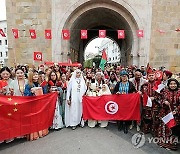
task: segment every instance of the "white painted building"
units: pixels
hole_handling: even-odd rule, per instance
[[[121,54],[120,56],[120,51],[119,47],[115,42],[110,39],[104,39],[102,42],[100,47],[99,48],[100,54],[103,54],[100,52],[102,52],[104,48],[105,50],[107,55],[107,59],[108,59],[107,63],[111,64],[118,63],[120,62],[120,58]]]
[[[7,21],[6,20],[2,20],[1,22],[0,20],[0,29],[2,29],[6,36],[7,37],[2,37],[1,33],[0,35],[0,66],[4,66],[6,64],[8,57],[8,46],[7,31]]]

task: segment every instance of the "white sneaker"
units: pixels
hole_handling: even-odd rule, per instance
[[[133,129],[133,125],[132,123],[129,127],[130,130]]]
[[[139,133],[140,129],[140,128],[137,124],[137,130]]]

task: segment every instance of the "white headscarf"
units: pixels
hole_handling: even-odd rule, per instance
[[[102,84],[105,86],[105,90],[100,89],[102,90],[100,90],[98,95],[101,96],[102,95],[106,95],[111,94],[110,90],[107,84]]]
[[[85,81],[82,74],[81,70],[77,69],[72,73],[72,75],[70,79],[69,84],[72,84],[72,94],[75,95],[76,95],[77,90],[78,86],[77,88],[77,81],[76,83],[77,79],[79,79],[80,81],[80,86],[81,84],[80,91],[80,99],[82,99],[82,97],[86,91],[87,88],[86,85]],[[76,75],[77,72],[81,72],[81,74],[80,78],[75,77],[77,76]]]

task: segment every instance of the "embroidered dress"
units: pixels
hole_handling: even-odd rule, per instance
[[[166,143],[165,143],[162,141],[158,143],[161,146],[165,148],[168,148],[173,150],[177,150],[177,144],[171,141],[176,138],[175,137],[172,130],[174,129],[174,128],[170,129],[167,127],[161,119],[166,115],[172,111],[176,111],[176,114],[174,116],[175,122],[176,120],[176,126],[174,127],[177,129],[179,129],[180,125],[180,89],[179,89],[175,91],[171,91],[168,89],[164,89],[161,93],[163,97],[162,101],[161,102],[161,107],[162,107],[159,113],[160,121],[158,132],[158,137],[165,139]],[[167,105],[163,103],[166,101],[168,101],[170,103],[170,107]]]
[[[157,131],[159,123],[159,117],[158,119],[159,109],[159,104],[156,100],[156,99],[152,101],[152,107],[143,106],[142,115],[142,130],[145,134],[148,133],[152,133],[153,136],[157,136]],[[155,84],[155,82],[147,82],[146,84],[142,85],[141,89],[142,93],[146,93],[149,97],[153,97],[156,98],[156,94],[154,90],[153,89],[153,88]]]

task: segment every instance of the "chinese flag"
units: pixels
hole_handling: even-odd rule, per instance
[[[84,96],[83,99],[83,119],[86,120],[90,119],[99,120],[140,120],[140,95],[137,93],[132,93],[134,94],[130,94],[112,95],[106,95],[94,97],[90,96]]]
[[[8,85],[7,81],[3,80],[0,80],[0,90]]]
[[[13,34],[15,39],[19,38],[19,36],[18,29],[12,29]]]
[[[70,31],[66,29],[62,30],[62,35],[64,40],[69,40],[70,38]]]
[[[37,51],[39,52],[34,52],[34,60],[37,61],[42,61],[42,52]]]
[[[99,38],[105,38],[106,36],[106,30],[99,30]]]
[[[124,39],[125,37],[125,35],[124,30],[118,30],[118,39]]]
[[[2,29],[0,29],[0,34],[3,36],[1,37],[6,37],[6,36]]]
[[[81,39],[87,39],[88,38],[87,34],[87,30],[81,30]]]
[[[49,128],[52,124],[54,115],[55,107],[58,95],[57,93],[49,93],[49,94],[38,96],[25,96],[27,97],[19,96],[0,96],[0,141],[2,141],[21,136],[40,131]]]
[[[36,39],[36,33],[34,29],[30,29],[29,31],[30,33],[31,39]]]
[[[137,30],[137,35],[140,39],[140,37],[144,37],[144,31],[142,30]]]
[[[51,30],[45,30],[45,38],[48,39],[52,39],[52,37]]]

